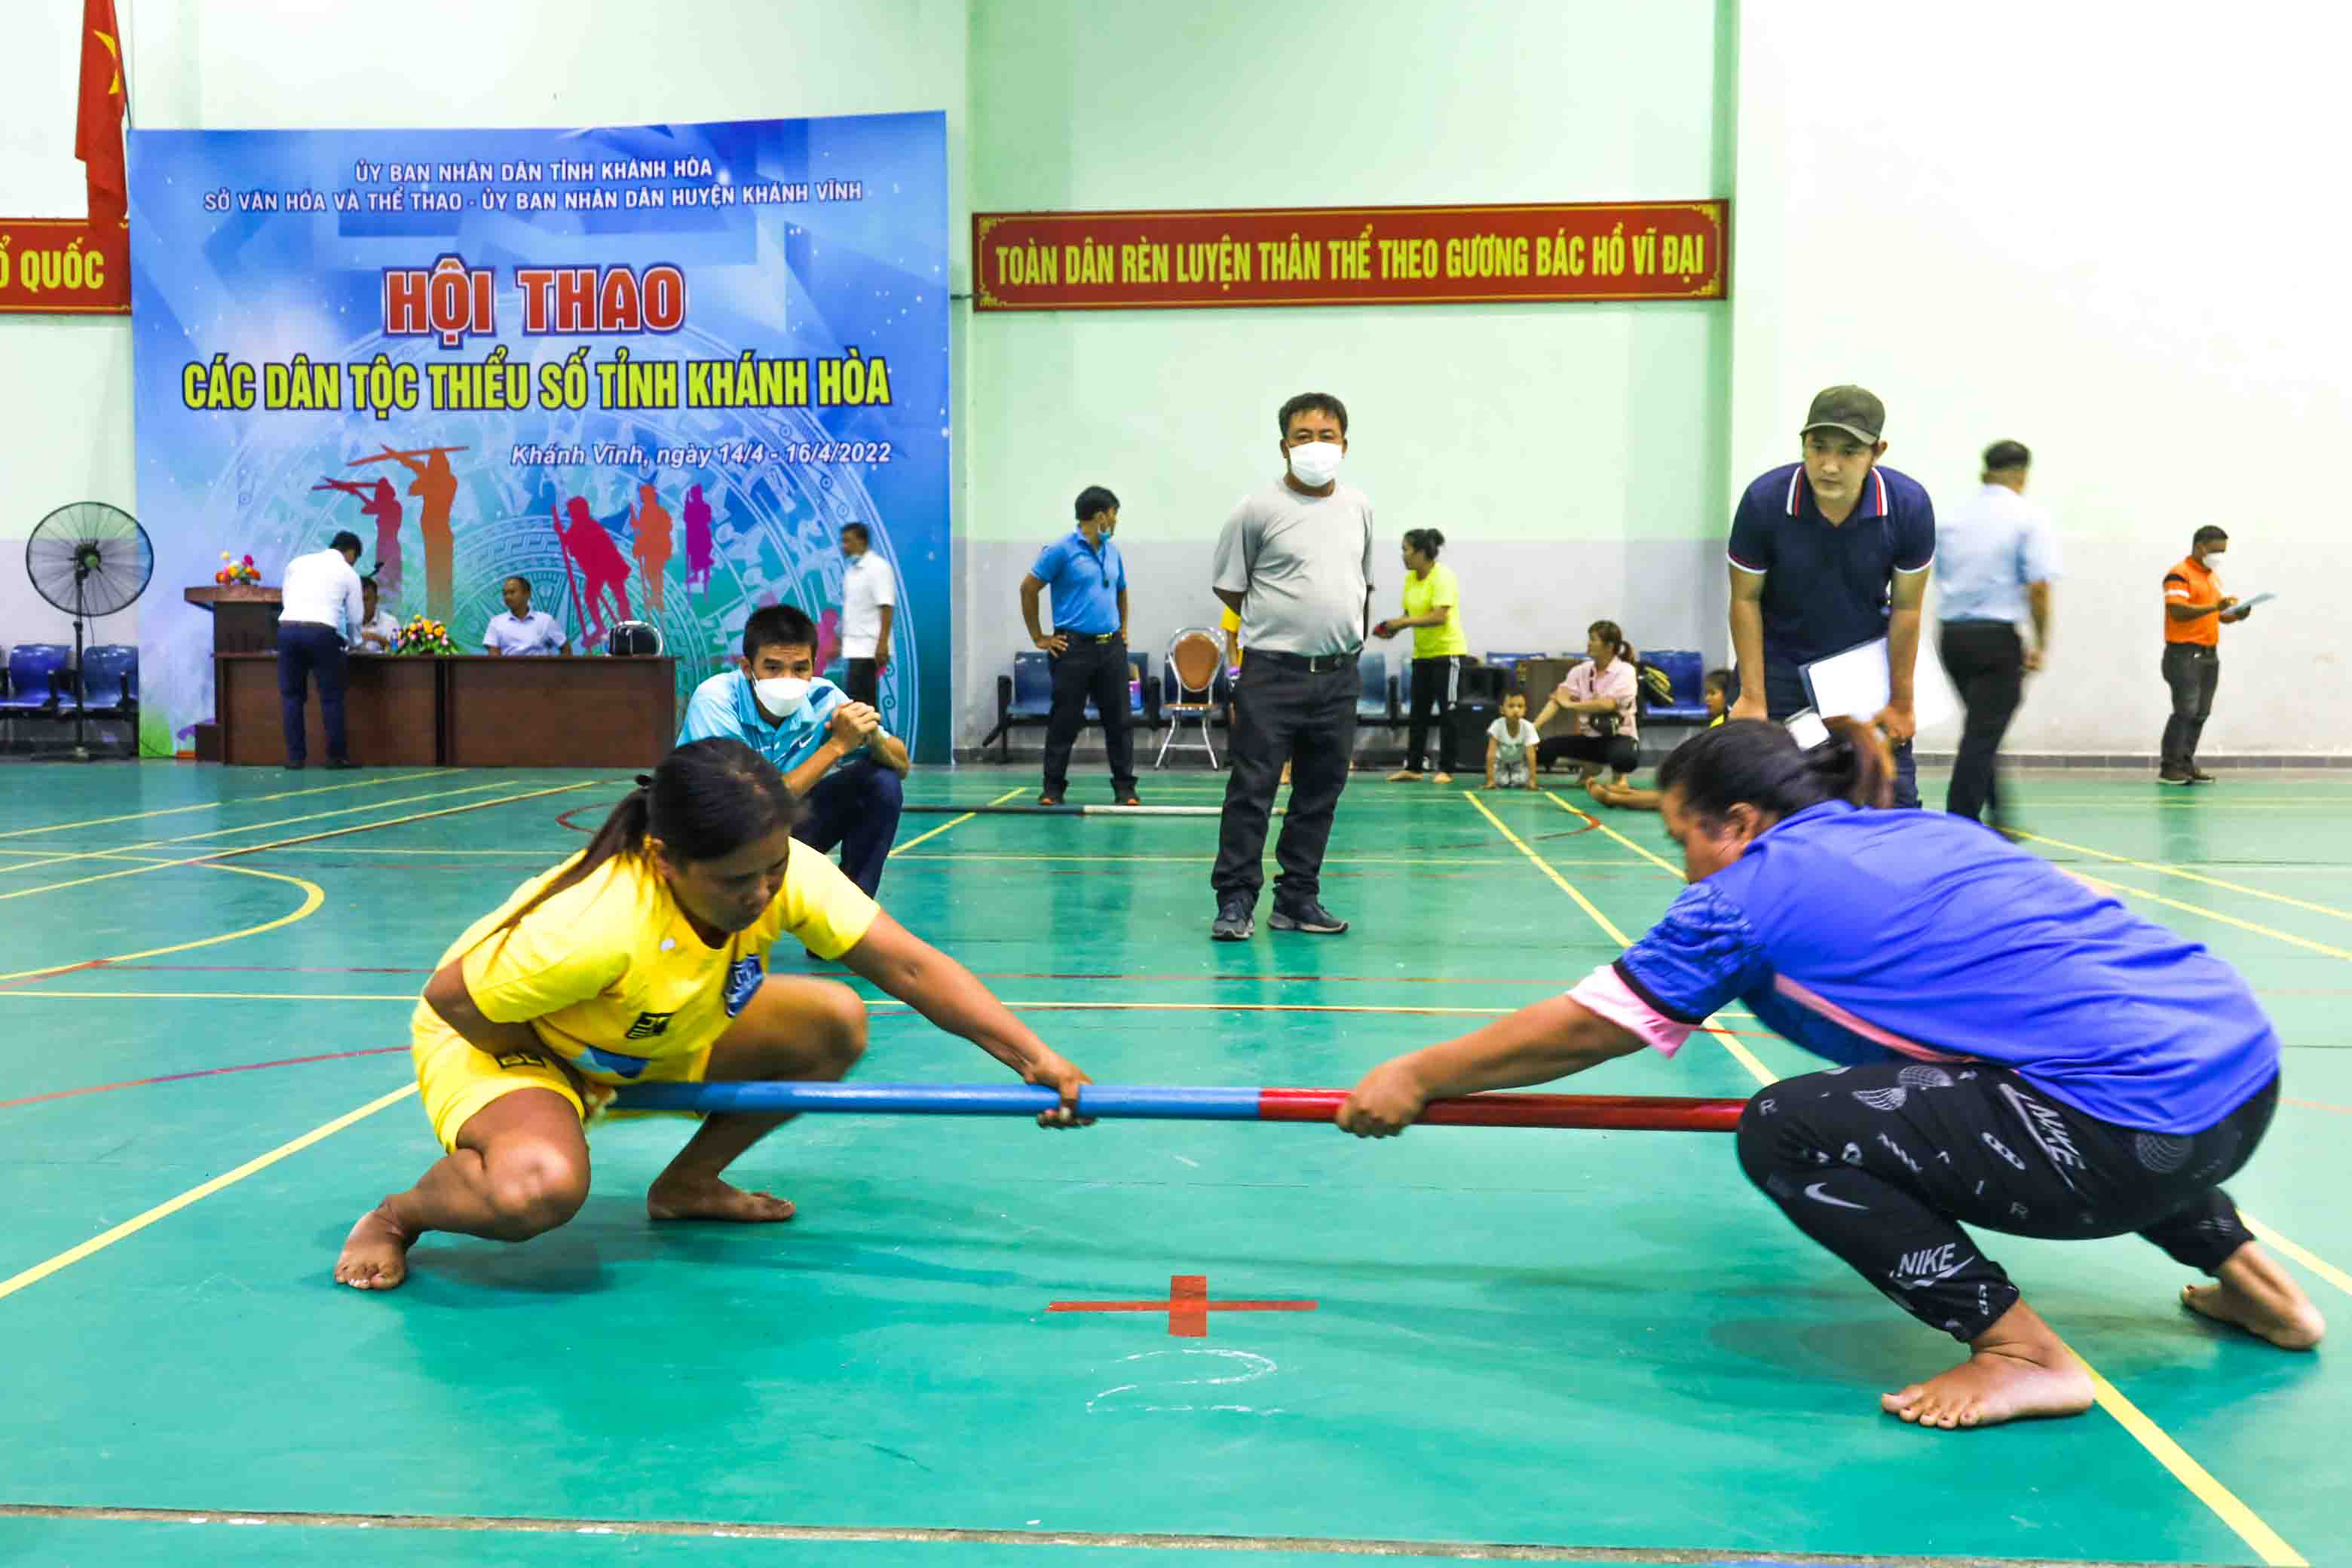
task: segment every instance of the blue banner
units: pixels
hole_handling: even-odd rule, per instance
[[[212,708],[211,616],[181,595],[247,553],[272,584],[289,559],[351,529],[393,615],[442,620],[461,648],[478,649],[506,576],[519,574],[584,652],[624,618],[652,622],[679,661],[680,697],[734,654],[745,616],[765,604],[795,605],[821,624],[821,666],[838,651],[845,523],[864,522],[898,591],[881,699],[886,722],[925,760],[946,760],[950,730],[947,185],[942,113],[557,131],[133,132],[129,142],[139,510],[156,546],[156,589],[142,613],[142,750],[180,751]]]

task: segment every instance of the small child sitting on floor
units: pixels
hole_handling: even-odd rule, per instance
[[[1516,690],[1503,697],[1501,716],[1489,726],[1485,787],[1538,789],[1531,762],[1540,739],[1536,729],[1526,718],[1526,698]]]

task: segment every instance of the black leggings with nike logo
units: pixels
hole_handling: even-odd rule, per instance
[[[2183,1265],[2210,1274],[2251,1237],[2221,1184],[2247,1163],[2268,1126],[2278,1099],[2276,1076],[2217,1124],[2191,1136],[2149,1132],[2105,1121],[2052,1098],[2014,1072],[1984,1065],[1885,1062],[1800,1076],[1769,1086],[1751,1100],[1738,1125],[1738,1153],[1744,1171],[1806,1235],[1836,1254],[1907,1312],[1966,1342],[1979,1336],[2019,1299],[2019,1290],[1960,1226],[2044,1238],[2094,1238],[2137,1232]]]

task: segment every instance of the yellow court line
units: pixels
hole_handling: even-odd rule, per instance
[[[1642,857],[1680,881],[1685,876],[1683,869],[1610,826],[1596,815],[1585,812],[1563,800],[1552,791],[1545,790],[1543,795],[1563,811],[1591,821],[1596,829],[1618,844]]]
[[[2178,866],[2147,861],[2012,828],[2010,837],[2044,844],[2112,862],[2212,886],[2340,919],[2352,921],[2352,912],[2184,869]]]
[[[914,847],[943,834],[961,824],[973,819],[977,812],[965,812],[943,824],[892,848],[885,858],[897,858]],[[1027,786],[1024,785],[1001,795],[985,804],[989,805],[1002,805],[1025,793]]]
[[[304,902],[293,912],[254,926],[176,944],[60,965],[0,973],[0,984],[78,970],[93,964],[105,965],[180,952],[259,934],[297,922],[315,912],[323,904],[323,889],[314,883],[294,876],[248,868],[215,864],[205,868],[290,883],[305,890]]]
[[[0,1280],[0,1299],[5,1298],[102,1250],[148,1226],[231,1185],[417,1092],[415,1085],[410,1084],[386,1094],[229,1171],[184,1193],[5,1280]]]
[[[0,901],[58,889],[232,857],[258,853],[326,837],[427,820],[470,810],[589,788],[600,782],[592,780],[469,803],[466,805],[385,819],[292,838],[223,850],[212,850],[177,859],[159,861],[53,884],[0,893]],[[83,858],[99,858],[114,852],[94,852]],[[473,790],[440,792],[444,795],[477,793]],[[442,795],[428,795],[409,799],[433,799]],[[403,801],[390,801],[378,805],[406,804]],[[319,815],[322,816],[349,815],[338,812]]]
[[[1469,795],[1470,802],[1525,857],[1572,899],[1620,947],[1630,947],[1633,941],[1572,884],[1515,834],[1475,795]],[[1704,1031],[1715,1038],[1760,1082],[1768,1086],[1778,1079],[1746,1046],[1720,1028],[1704,1025]]]
[[[2352,961],[2352,951],[2299,937],[2200,906],[2176,900],[2154,892],[2103,879],[2070,867],[2064,870],[2095,886],[2194,914],[2327,956]]]
[[[2254,1512],[2192,1458],[2069,1344],[2067,1348],[2092,1380],[2096,1402],[2168,1471],[2256,1552],[2264,1563],[2279,1568],[2307,1568],[2307,1563]],[[1760,1084],[1768,1086],[1776,1080],[1763,1064],[1737,1042],[1717,1034]],[[1656,855],[1601,825],[1601,831],[1636,853],[1680,877],[1681,873]],[[1604,927],[1622,942],[1622,935],[1604,921]]]
[[[251,804],[366,787],[373,787],[469,770],[460,769],[436,769],[427,773],[384,776],[258,795],[215,800],[180,806],[0,832],[1,839],[219,808],[227,805]]]
[[[2347,1294],[2352,1294],[2352,1275],[2321,1258],[2240,1209],[2239,1217],[2256,1237],[2277,1251],[2292,1258]]]
[[[396,799],[229,827],[220,827],[167,838],[134,842],[115,846],[107,849],[49,853],[46,858],[19,864],[7,869],[21,871],[43,866],[99,858],[109,855],[224,837],[235,834],[357,814],[389,806],[459,795],[481,793],[507,786],[511,781],[498,781],[451,790],[436,791]]]
[[[2160,1464],[2255,1552],[2269,1568],[2309,1568],[2308,1562],[2081,1355],[2062,1339],[2060,1342],[2085,1371],[2093,1384],[2096,1402]]]

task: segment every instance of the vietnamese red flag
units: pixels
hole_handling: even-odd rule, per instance
[[[93,226],[122,222],[128,206],[122,123],[127,101],[121,62],[121,37],[112,0],[84,0],[84,23],[80,59],[75,154],[86,164],[89,219]]]

